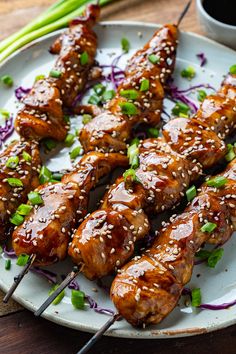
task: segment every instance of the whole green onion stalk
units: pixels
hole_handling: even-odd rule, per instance
[[[27,25],[19,31],[9,37],[1,42],[0,43],[0,63],[4,60],[18,49],[31,42],[49,33],[67,26],[70,21],[74,18],[82,14],[88,4],[95,3],[94,0],[60,0],[50,7],[41,15]],[[102,7],[114,0],[100,0],[98,4]]]

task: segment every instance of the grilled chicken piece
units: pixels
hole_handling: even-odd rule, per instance
[[[151,125],[156,126],[159,122],[163,106],[164,92],[166,82],[173,72],[175,62],[178,31],[177,27],[173,25],[166,25],[156,32],[151,40],[131,58],[125,72],[125,79],[118,88],[116,96],[107,104],[105,112],[101,113],[84,126],[80,133],[80,140],[85,151],[97,150],[104,151],[122,151],[126,150],[126,141],[130,138],[132,129],[137,123],[146,122]],[[126,109],[132,110],[128,113]]]
[[[67,127],[63,117],[63,108],[70,108],[79,92],[81,92],[84,88],[96,54],[97,38],[92,28],[95,23],[98,19],[100,11],[98,5],[91,5],[87,7],[87,12],[85,17],[79,18],[71,22],[69,27],[56,41],[51,48],[51,52],[59,55],[49,77],[35,82],[30,92],[22,101],[24,105],[22,109],[18,112],[15,123],[15,127],[18,133],[28,139],[35,139],[39,140],[50,137],[60,141],[65,139],[67,132]]]
[[[218,94],[211,96],[210,102],[207,96],[206,101],[212,106],[218,107],[214,111],[204,102],[193,119],[178,118],[174,119],[165,125],[163,131],[164,138],[154,139],[147,139],[139,145],[139,166],[136,171],[136,176],[140,183],[131,184],[124,181],[124,178],[119,178],[107,193],[100,210],[93,212],[80,226],[76,232],[69,250],[69,254],[75,262],[84,262],[83,272],[90,279],[99,278],[111,272],[130,258],[134,248],[134,243],[137,239],[145,236],[149,228],[147,214],[159,213],[177,204],[190,184],[202,173],[201,167],[208,168],[214,165],[222,159],[226,152],[225,144],[220,137],[228,135],[234,131],[236,126],[236,101],[232,92],[236,93],[236,86],[233,86],[234,78],[232,76],[227,78]],[[111,216],[119,211],[122,227],[117,234],[117,220]],[[218,120],[218,111],[222,114],[227,124],[223,125]],[[135,223],[133,226],[133,218],[136,214],[143,216],[135,219]],[[109,230],[107,238],[107,229]]]
[[[214,239],[216,244],[226,242],[236,228],[235,218],[236,214],[236,158],[220,176],[224,176],[227,180],[226,184],[220,188],[209,187],[204,183],[198,196],[194,198],[183,214],[171,218],[170,222],[162,230],[150,250],[147,250],[144,255],[135,258],[123,267],[114,280],[111,289],[111,297],[120,314],[129,322],[135,326],[150,324],[156,324],[163,320],[176,306],[184,286],[191,278],[194,261],[194,256],[197,250],[210,238]],[[218,225],[212,233],[200,231],[202,227],[207,221]]]
[[[36,259],[34,264],[43,265],[47,265],[55,262],[64,259],[67,253],[68,244],[73,230],[83,218],[87,212],[88,199],[90,190],[94,187],[98,179],[109,172],[117,166],[127,166],[127,157],[118,153],[105,154],[92,152],[83,157],[72,172],[64,175],[61,182],[55,183],[48,183],[40,186],[36,190],[40,195],[42,199],[42,203],[33,207],[30,213],[25,219],[24,223],[15,230],[12,237],[14,250],[17,255],[24,253],[29,255],[36,254]]]
[[[26,202],[28,193],[39,185],[38,174],[41,162],[39,154],[38,144],[35,142],[28,142],[21,140],[23,141],[16,141],[10,144],[0,156],[0,220],[1,224],[0,233],[0,240],[1,242],[6,240],[8,231],[11,224],[10,224],[9,220],[12,215],[20,204]],[[11,186],[10,182],[12,185],[17,181],[9,180],[10,178],[17,179],[18,184],[22,184],[22,186]]]

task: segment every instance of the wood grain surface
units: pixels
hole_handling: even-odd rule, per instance
[[[29,312],[23,309],[13,301],[10,301],[8,305],[2,305],[2,298],[3,294],[0,291],[0,354],[67,354],[74,353],[90,338],[90,334],[80,332],[61,327],[42,319],[37,319]],[[117,354],[140,353],[145,350],[146,353],[155,354],[179,354],[184,352],[187,354],[206,354],[210,352],[217,354],[236,354],[236,326],[231,327],[220,331],[205,335],[180,339],[160,340],[133,340],[104,337],[90,353],[106,354],[111,353]],[[137,20],[146,22],[165,23],[175,21],[186,2],[182,0],[120,0],[108,6],[102,10],[102,20]],[[0,40],[19,29],[39,14],[51,4],[55,1],[53,0],[0,0],[0,21],[1,25]],[[181,30],[190,31],[203,34],[197,20],[195,8],[195,3],[193,3],[188,14],[181,25]]]

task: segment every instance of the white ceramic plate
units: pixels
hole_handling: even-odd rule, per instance
[[[236,322],[236,306],[227,310],[215,311],[204,310],[200,311],[180,304],[161,324],[142,330],[135,329],[123,320],[114,324],[106,334],[114,336],[140,338],[167,338],[171,336],[185,336],[207,332],[228,326]],[[180,70],[190,64],[195,67],[197,74],[190,84],[209,83],[218,88],[223,75],[227,73],[229,67],[236,62],[235,52],[208,39],[189,33],[181,33],[175,76],[176,84],[183,89],[189,87],[190,83],[180,77]],[[236,249],[235,235],[225,246],[224,256],[214,270],[202,265],[196,266],[193,275],[190,286],[201,288],[204,302],[215,304],[219,303],[228,302],[236,298],[236,275],[235,271],[236,263],[235,253]],[[15,82],[15,87],[19,86],[30,87],[36,75],[48,73],[55,58],[48,53],[49,46],[59,34],[54,32],[15,54],[0,67],[0,77],[4,74],[11,74]],[[123,36],[127,37],[133,49],[121,60],[120,65],[124,67],[126,60],[136,49],[141,47],[152,35],[157,26],[155,25],[132,22],[110,22],[98,25],[96,29],[99,39],[98,60],[103,63],[111,63],[112,53],[116,55],[120,54],[120,41]],[[70,290],[66,290],[66,295],[61,303],[56,306],[50,306],[43,316],[48,319],[62,325],[84,331],[93,332],[99,329],[109,318],[105,315],[97,314],[92,309],[80,310],[75,310],[70,303]],[[33,312],[41,305],[48,295],[50,284],[42,278],[31,273],[26,277],[15,293],[14,299]],[[93,282],[88,281],[82,275],[77,278],[82,289],[87,294],[92,296],[101,307],[114,309],[107,293]],[[14,277],[21,268],[13,263],[10,272],[4,269],[5,258],[0,256],[0,287],[5,291],[9,289]],[[68,151],[63,148],[60,152],[51,154],[47,165],[53,170],[58,170],[64,167],[69,167]],[[13,89],[5,89],[1,87],[0,102],[0,107],[16,113],[17,107]],[[48,268],[60,274],[66,274],[71,268],[70,259]],[[196,54],[204,51],[208,61],[204,68],[200,67]],[[75,119],[76,125],[80,124],[79,119]],[[167,107],[171,104],[166,102]],[[9,140],[13,140],[14,135]],[[98,290],[94,293],[94,288]]]

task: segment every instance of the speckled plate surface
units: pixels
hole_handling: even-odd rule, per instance
[[[106,334],[111,336],[135,338],[164,338],[185,336],[203,333],[228,326],[236,322],[236,306],[221,311],[197,310],[180,303],[167,319],[158,325],[141,330],[133,328],[123,320],[114,324]],[[175,75],[175,81],[178,87],[185,88],[189,87],[190,83],[180,77],[180,70],[190,64],[195,67],[197,74],[190,84],[209,83],[215,87],[219,86],[223,76],[231,65],[235,63],[236,56],[235,52],[208,39],[189,33],[181,33]],[[231,301],[236,298],[236,259],[235,255],[236,249],[235,234],[228,243],[224,246],[225,250],[223,258],[217,265],[215,269],[208,268],[204,265],[199,265],[195,267],[190,286],[201,288],[204,303],[218,304]],[[0,67],[0,75],[9,74],[14,78],[15,86],[31,87],[36,75],[48,73],[55,59],[48,52],[48,48],[59,33],[53,33],[32,44],[15,54]],[[99,39],[98,61],[102,63],[111,63],[112,58],[121,52],[120,41],[123,36],[129,39],[132,49],[120,62],[120,66],[124,67],[126,60],[136,49],[141,47],[152,35],[157,26],[156,25],[131,22],[110,22],[98,25],[96,29]],[[84,331],[93,332],[99,329],[109,318],[105,315],[97,314],[92,309],[80,310],[75,310],[70,303],[70,290],[66,290],[66,295],[58,306],[50,306],[43,316],[52,321],[62,325]],[[32,311],[36,310],[48,296],[48,292],[51,286],[46,280],[30,272],[14,294],[14,299],[27,308]],[[109,299],[109,295],[94,282],[87,281],[82,275],[77,278],[82,291],[94,298],[101,307],[113,309],[113,305]],[[55,152],[44,158],[49,168],[55,170],[69,167],[68,150],[60,146]],[[0,259],[0,286],[5,292],[10,286],[14,277],[21,269],[13,262],[10,272],[4,269],[5,260],[3,255]],[[0,107],[15,113],[18,105],[15,98],[13,89],[5,89],[0,87]],[[71,263],[69,259],[48,268],[59,275],[67,273],[71,268]],[[202,68],[195,54],[204,52],[208,60],[207,65]],[[75,118],[72,123],[77,126],[81,125],[80,118]],[[103,193],[100,186],[98,190],[100,195]],[[165,103],[168,111],[170,103]],[[9,142],[16,136],[12,135]]]

